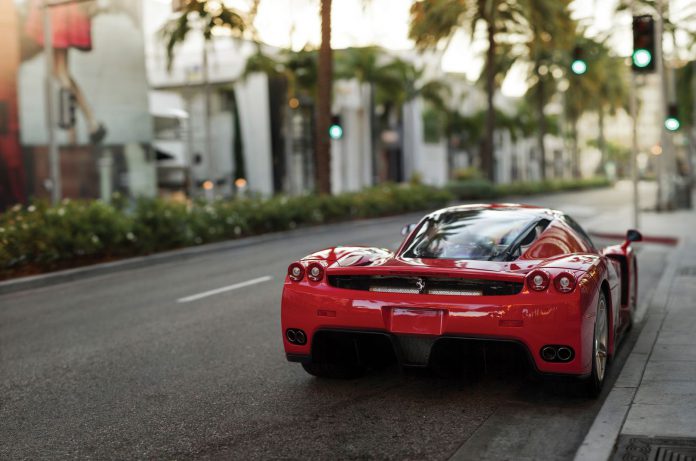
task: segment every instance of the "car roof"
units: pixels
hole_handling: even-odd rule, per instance
[[[553,219],[562,217],[563,213],[559,211],[531,205],[510,203],[494,203],[490,204],[476,204],[458,205],[440,209],[427,215],[426,217],[435,217],[444,214],[466,211],[485,210],[493,210],[503,212],[509,211],[519,215],[521,213],[527,215],[536,216],[540,218]]]

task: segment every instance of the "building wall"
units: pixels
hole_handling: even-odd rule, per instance
[[[271,195],[273,191],[273,169],[271,157],[271,139],[268,91],[268,80],[265,74],[254,74],[234,85],[238,103],[246,164],[248,186],[250,190],[266,195]]]
[[[436,143],[427,143],[424,138],[423,113],[423,101],[418,97],[404,106],[403,113],[404,125],[403,129],[404,143],[404,157],[405,179],[409,180],[417,175],[424,183],[436,186],[442,186],[447,182],[449,174],[447,156],[447,145],[444,139]]]
[[[331,153],[332,189],[334,193],[359,190],[368,186],[371,181],[371,141],[369,113],[369,86],[360,84],[357,80],[335,82],[334,89],[333,113],[340,116],[343,129],[343,137],[339,140],[331,140]]]

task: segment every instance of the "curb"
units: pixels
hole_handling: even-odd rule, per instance
[[[423,212],[416,212],[378,218],[349,221],[295,229],[288,231],[277,232],[196,246],[156,253],[151,255],[130,258],[31,276],[7,280],[0,282],[0,295],[51,286],[79,279],[88,278],[185,259],[208,254],[256,245],[299,236],[315,235],[332,231],[337,228],[356,227],[393,220],[401,220],[412,215],[422,217]]]
[[[668,266],[662,276],[655,291],[648,301],[641,306],[641,310],[645,310],[646,320],[626,362],[617,379],[594,420],[582,443],[575,454],[574,461],[586,461],[609,460],[613,453],[615,445],[639,387],[649,358],[666,314],[666,308],[675,274],[682,258],[676,258]],[[686,244],[683,240],[675,249],[674,254],[679,255],[683,253],[679,250]]]

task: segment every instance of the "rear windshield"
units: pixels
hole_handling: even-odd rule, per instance
[[[505,256],[519,256],[505,253],[509,247],[532,228],[534,223],[539,221],[538,217],[528,213],[511,210],[477,209],[444,213],[426,219],[417,229],[415,237],[411,240],[401,257],[410,258],[490,260]]]

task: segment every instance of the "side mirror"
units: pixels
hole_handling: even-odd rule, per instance
[[[630,242],[635,242],[642,241],[643,238],[641,233],[638,230],[634,229],[630,229],[629,231],[628,229],[626,236],[626,240]]]
[[[406,225],[402,228],[401,233],[402,236],[406,236],[410,234],[415,228],[417,224],[409,224],[407,225]]]

